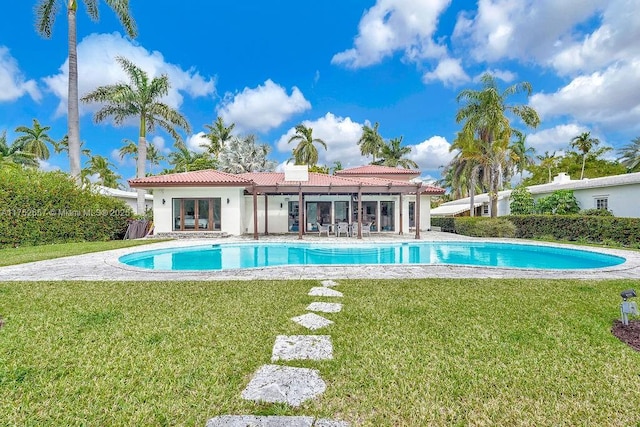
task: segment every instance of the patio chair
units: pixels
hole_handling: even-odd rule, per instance
[[[336,236],[338,236],[339,237],[342,232],[343,234],[344,232],[345,236],[349,236],[349,224],[345,222],[339,222],[337,228],[336,232]]]
[[[371,224],[369,223],[362,224],[362,226],[361,233],[363,237],[366,233],[369,237],[370,236],[371,230]]]
[[[329,230],[330,232],[329,225],[327,224],[320,224],[319,227],[319,236],[320,236],[324,233],[326,233],[327,237],[329,237]]]

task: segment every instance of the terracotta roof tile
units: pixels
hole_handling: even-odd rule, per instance
[[[397,168],[385,166],[375,165],[366,165],[357,167],[341,170],[335,172],[336,175],[385,175],[389,174],[406,175],[413,175],[418,176],[421,172],[420,170],[406,169]]]
[[[178,185],[182,184],[187,185],[225,184],[230,185],[236,184],[241,185],[250,184],[250,181],[243,178],[239,175],[230,174],[210,169],[197,171],[187,172],[153,176],[128,180],[132,187],[146,185],[152,185],[156,186],[165,184],[170,185]]]

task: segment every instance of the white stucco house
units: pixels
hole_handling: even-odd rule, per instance
[[[155,200],[153,208],[156,234],[175,233],[211,232],[232,235],[253,234],[256,240],[260,234],[293,233],[302,238],[304,233],[318,233],[320,229],[333,228],[339,223],[349,223],[352,235],[361,237],[362,226],[368,226],[372,232],[395,233],[415,232],[418,239],[421,232],[430,228],[430,196],[444,194],[444,189],[414,181],[420,175],[420,171],[369,165],[340,171],[333,175],[308,172],[307,166],[286,166],[284,172],[263,172],[231,174],[213,170],[206,170],[132,179],[128,184],[133,188],[153,189]]]
[[[605,177],[577,180],[573,180],[565,173],[561,173],[553,179],[552,183],[531,186],[527,187],[535,200],[551,195],[555,190],[572,190],[578,202],[581,209],[606,209],[610,211],[617,217],[640,217],[640,172]],[[470,209],[470,197],[445,203],[431,210],[431,216],[468,216]],[[475,216],[490,216],[490,202],[488,193],[474,196]],[[510,201],[511,189],[498,192],[498,216],[510,215]]]
[[[135,213],[137,210],[137,191],[127,191],[108,187],[100,186],[96,186],[97,192],[101,194],[110,196],[121,200],[125,202]],[[149,194],[145,194],[145,210],[153,209],[153,195]]]

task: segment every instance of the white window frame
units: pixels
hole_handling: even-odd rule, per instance
[[[609,210],[608,202],[609,196],[607,195],[597,195],[599,196],[594,196],[594,208],[596,209]],[[599,205],[601,201],[604,201],[604,207],[599,206]]]

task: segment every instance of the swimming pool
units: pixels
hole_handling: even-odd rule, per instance
[[[300,265],[360,265],[411,264],[437,264],[536,269],[591,269],[609,267],[621,264],[626,260],[621,257],[583,250],[525,244],[469,242],[415,242],[411,243],[331,245],[326,244],[293,242],[285,243],[256,243],[218,244],[137,252],[120,257],[119,261],[127,265],[146,269],[172,271],[194,270],[205,271]]]

